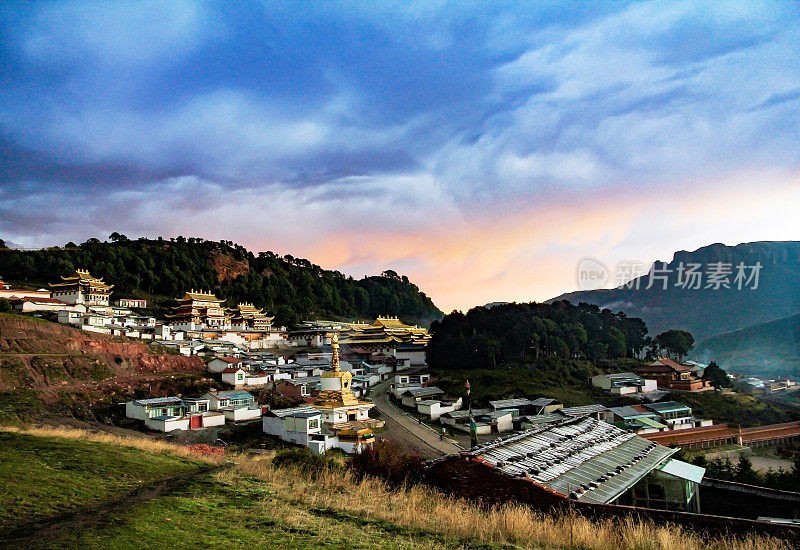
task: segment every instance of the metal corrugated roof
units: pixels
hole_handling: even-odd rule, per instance
[[[313,407],[307,406],[298,407],[285,409],[271,410],[270,413],[281,418],[289,416],[296,416],[300,417],[307,416],[313,416],[323,414],[319,410]]]
[[[135,400],[135,403],[142,405],[156,405],[161,404],[182,403],[183,400],[181,398],[173,396],[169,396],[167,397],[161,397]]]
[[[489,403],[492,408],[497,409],[510,408],[526,406],[533,404],[533,402],[528,399],[522,398],[515,399],[511,399],[491,401]]]
[[[565,415],[570,416],[579,416],[593,413],[602,412],[608,410],[606,406],[599,404],[590,405],[567,408],[560,409],[559,412]]]
[[[667,402],[662,402],[646,404],[644,406],[647,408],[657,412],[663,412],[690,409],[690,407],[678,402],[672,401]]]
[[[581,417],[535,427],[523,433],[474,448],[469,451],[508,475],[529,477],[534,482],[582,501],[601,503],[611,502],[678,450],[664,447],[616,427],[589,417]]]

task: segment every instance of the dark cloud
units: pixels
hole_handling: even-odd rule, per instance
[[[0,196],[4,227],[23,236],[45,226],[55,231],[71,220],[86,220],[85,212],[43,207],[40,199],[56,188],[111,207],[129,191],[156,209],[169,200],[174,221],[203,211],[205,204],[225,204],[235,192],[294,193],[319,205],[338,203],[337,195],[370,204],[390,199],[399,204],[414,204],[423,195],[432,211],[480,207],[595,188],[622,189],[618,184],[655,188],[678,180],[759,167],[790,168],[796,162],[794,145],[800,118],[774,114],[774,106],[796,107],[800,86],[796,65],[798,15],[789,3],[760,5],[653,2],[564,5],[560,2],[430,4],[426,3],[366,4],[356,2],[290,4],[249,2],[222,4],[185,1],[124,4],[4,3],[0,20]],[[42,208],[24,219],[14,211]]]

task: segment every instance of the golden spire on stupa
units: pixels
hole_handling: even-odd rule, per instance
[[[352,373],[341,371],[339,360],[339,352],[338,333],[334,332],[331,342],[332,349],[331,370],[322,373],[320,377],[321,390],[318,397],[314,403],[314,407],[331,408],[359,405],[360,403],[353,393],[351,388],[352,378]]]

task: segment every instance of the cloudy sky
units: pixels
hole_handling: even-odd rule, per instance
[[[0,9],[0,238],[25,247],[62,244],[119,231],[131,237],[184,235],[236,241],[252,249],[289,253],[358,277],[391,268],[409,275],[444,311],[497,300],[545,299],[576,288],[575,267],[587,255],[607,262],[670,259],[673,251],[714,243],[800,239],[800,6],[795,2],[490,3],[480,2],[110,2],[2,3]]]

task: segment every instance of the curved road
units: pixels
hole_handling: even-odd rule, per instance
[[[434,458],[455,453],[463,449],[448,439],[440,440],[440,436],[430,428],[405,413],[389,401],[388,389],[391,381],[385,381],[373,387],[370,395],[385,421],[389,437],[400,440],[413,450],[428,458]]]

